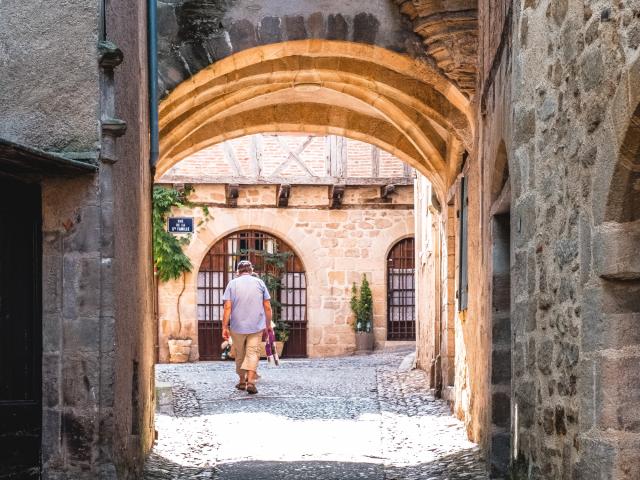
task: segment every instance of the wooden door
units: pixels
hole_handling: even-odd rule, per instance
[[[215,244],[205,257],[199,269],[197,284],[197,310],[199,355],[201,360],[220,360],[221,355],[223,304],[222,297],[227,284],[234,278],[237,263],[241,260],[250,260],[254,266],[255,272],[258,276],[271,267],[266,263],[263,253],[286,252],[290,253],[282,272],[280,292],[272,292],[272,306],[275,314],[280,316],[289,326],[289,338],[285,345],[283,357],[306,357],[307,330],[306,307],[306,277],[302,263],[289,246],[279,239],[267,233],[254,230],[243,230],[229,235]]]
[[[415,320],[415,288],[414,275],[415,269],[414,238],[407,238],[397,243],[391,250],[387,259],[387,340],[415,340],[416,333]]]
[[[40,479],[41,416],[42,344],[41,299],[41,215],[39,186],[25,184],[0,178],[0,333],[0,426],[0,478]]]

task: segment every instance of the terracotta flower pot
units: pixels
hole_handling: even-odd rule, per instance
[[[373,351],[375,342],[374,332],[356,332],[356,354],[367,353]]]
[[[170,363],[183,363],[188,362],[190,356],[192,341],[192,339],[169,339],[168,342],[170,357]]]

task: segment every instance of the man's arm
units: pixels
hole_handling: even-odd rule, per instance
[[[272,324],[271,326],[272,318],[272,310],[270,300],[264,300],[263,303],[266,319],[266,330],[272,330]]]
[[[229,326],[230,319],[232,308],[232,303],[229,299],[224,302],[224,310],[222,324],[222,336],[224,340],[228,340],[230,335]]]

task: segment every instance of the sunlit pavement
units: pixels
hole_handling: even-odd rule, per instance
[[[408,351],[318,360],[286,360],[277,368],[262,368],[258,395],[250,396],[233,388],[236,379],[231,362],[204,362],[195,364],[157,365],[157,379],[173,385],[173,415],[157,414],[156,425],[159,436],[145,471],[145,479],[187,479],[192,478],[245,479],[486,479],[476,445],[466,440],[462,424],[450,415],[446,405],[429,394],[425,386],[426,377],[423,371],[398,372],[398,367]]]

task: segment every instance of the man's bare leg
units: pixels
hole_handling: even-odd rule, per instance
[[[257,393],[257,390],[255,386],[256,376],[256,371],[248,370],[247,373],[247,392],[251,394]]]

